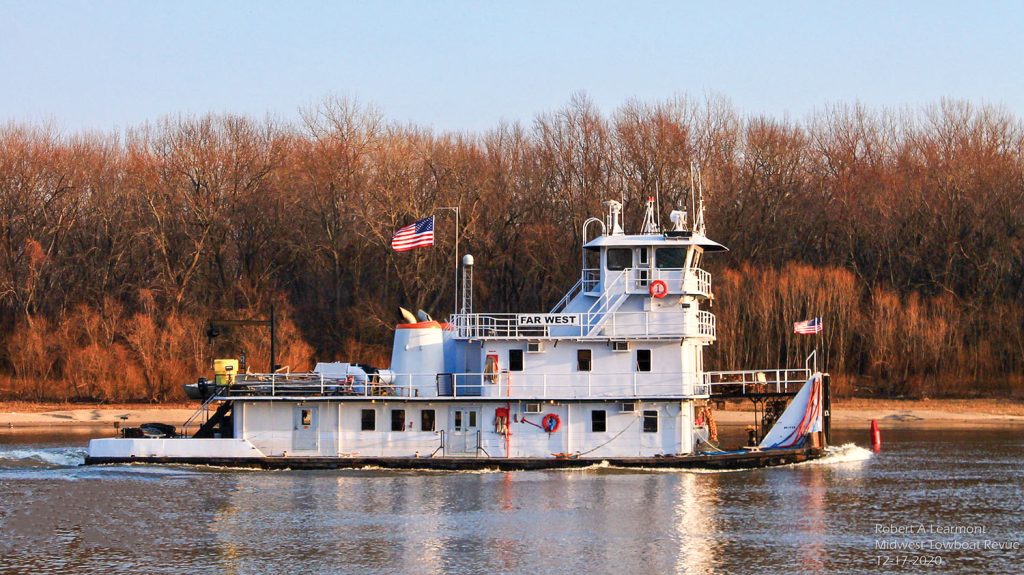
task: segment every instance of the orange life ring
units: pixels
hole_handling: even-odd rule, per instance
[[[560,427],[560,419],[558,415],[552,413],[544,416],[541,421],[541,426],[543,430],[549,433],[557,432]]]
[[[662,280],[654,280],[649,286],[649,292],[652,297],[660,299],[665,297],[668,293],[668,287],[666,283]]]

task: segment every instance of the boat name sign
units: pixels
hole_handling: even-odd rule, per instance
[[[549,313],[543,314],[517,314],[517,322],[519,326],[548,326],[571,325],[579,325],[580,321],[579,314]]]

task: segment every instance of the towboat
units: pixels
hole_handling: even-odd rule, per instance
[[[620,467],[691,468],[752,468],[804,461],[822,456],[828,440],[828,375],[807,364],[802,368],[705,371],[702,352],[717,339],[715,316],[707,308],[713,296],[711,275],[701,267],[704,256],[727,249],[705,235],[702,202],[691,225],[684,210],[671,212],[672,229],[661,230],[653,201],[648,201],[641,233],[625,234],[621,223],[622,203],[608,200],[606,214],[583,224],[584,245],[579,279],[553,308],[543,313],[477,313],[473,308],[473,256],[462,257],[459,310],[442,323],[421,312],[396,326],[390,366],[386,369],[356,363],[324,362],[308,373],[239,373],[237,361],[217,360],[213,381],[202,379],[186,389],[203,403],[182,430],[157,435],[136,433],[90,441],[86,464],[138,463],[191,464],[269,468],[535,469],[581,467],[603,462]],[[753,400],[755,419],[747,445],[725,450],[716,441],[712,406],[728,397]]]

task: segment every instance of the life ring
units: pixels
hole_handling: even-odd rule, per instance
[[[649,286],[649,292],[652,297],[660,299],[665,297],[668,293],[668,287],[666,283],[662,280],[654,280]]]
[[[558,415],[552,413],[544,416],[541,421],[541,426],[543,430],[549,433],[557,432],[560,427],[560,419]]]

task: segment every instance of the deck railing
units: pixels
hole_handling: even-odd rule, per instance
[[[713,313],[702,310],[689,317],[680,313],[670,312],[617,312],[603,313],[587,312],[579,313],[579,323],[575,325],[541,326],[531,325],[518,325],[518,314],[457,314],[452,316],[451,326],[456,337],[463,339],[532,339],[550,338],[601,339],[628,337],[651,339],[678,339],[686,337],[712,339],[716,338],[716,321]],[[594,329],[600,323],[600,329]]]
[[[711,393],[715,395],[746,395],[768,393],[784,394],[795,393],[811,377],[811,370],[806,368],[745,370],[729,371],[710,371],[703,374],[704,387]]]
[[[626,280],[625,288],[628,293],[647,293],[650,283],[657,280],[665,281],[669,293],[673,295],[685,294],[710,296],[712,292],[712,279],[710,273],[700,268],[693,268],[688,271],[680,268],[627,268],[619,272],[611,271],[605,272],[606,280],[605,285],[601,286],[601,269],[587,268],[582,270],[580,278],[566,294],[552,309],[551,313],[561,312],[575,296],[581,292],[592,294],[609,290],[619,274],[625,274]]]
[[[628,274],[627,289],[629,293],[647,294],[651,283],[658,280],[663,281],[668,289],[668,294],[682,294],[711,296],[711,273],[699,268],[694,268],[688,271],[681,269],[631,268],[627,270]]]
[[[648,372],[610,373],[587,372],[536,374],[502,371],[491,373],[409,374],[389,374],[386,382],[375,376],[364,379],[329,377],[316,373],[286,374],[250,374],[238,377],[233,385],[223,392],[220,398],[263,397],[400,397],[404,398],[471,397],[506,398],[520,400],[612,398],[677,397],[681,398],[706,396],[709,390],[705,382],[694,373],[652,373]]]

